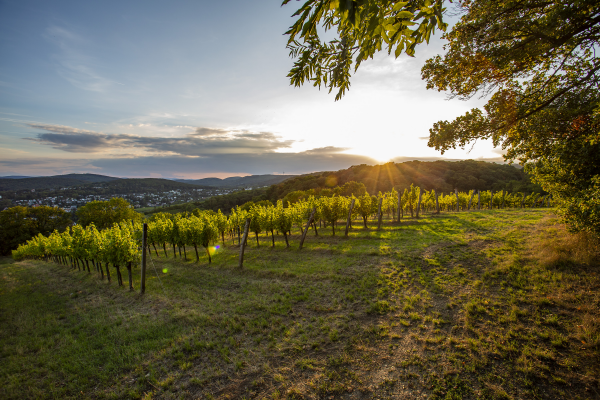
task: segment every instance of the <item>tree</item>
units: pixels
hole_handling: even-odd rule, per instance
[[[125,200],[121,198],[113,198],[107,201],[93,201],[86,204],[77,210],[78,223],[85,227],[92,223],[100,230],[107,228],[121,221],[141,221],[142,215],[136,212],[133,207]]]
[[[453,4],[462,19],[443,37],[448,40],[445,53],[428,60],[421,71],[428,88],[449,92],[451,98],[468,99],[477,94],[491,97],[483,109],[474,109],[452,121],[441,121],[432,126],[428,145],[444,153],[448,149],[465,146],[480,139],[491,139],[495,145],[506,151],[505,159],[511,162],[520,161],[533,176],[533,180],[552,193],[559,210],[572,229],[588,231],[600,236],[600,94],[598,90],[600,65],[596,52],[600,36],[600,3],[592,0],[557,2],[526,0],[460,0]],[[300,16],[296,24],[289,30],[291,55],[298,58],[289,75],[292,83],[299,85],[308,80],[317,85],[328,83],[328,88],[340,87],[336,101],[349,86],[348,60],[350,48],[356,55],[356,69],[364,58],[381,49],[382,39],[388,44],[388,54],[396,47],[396,58],[402,51],[401,42],[406,34],[402,32],[391,41],[388,28],[404,21],[421,22],[418,29],[424,34],[437,28],[443,29],[441,2],[401,2],[381,0],[341,2],[316,0],[307,2],[296,14]],[[317,43],[316,28],[320,24],[329,29],[336,25],[341,44],[336,46]],[[414,46],[427,35],[416,37],[406,53],[412,55]],[[412,12],[412,17],[399,18],[400,9]],[[424,14],[423,10],[428,3],[432,3],[433,14]],[[346,10],[348,4],[355,8],[352,19]],[[436,24],[432,23],[431,15],[440,20]],[[409,7],[421,7],[418,14]],[[305,41],[296,43],[296,35]],[[385,17],[373,19],[377,15]]]
[[[47,236],[55,230],[62,231],[72,224],[69,213],[57,207],[41,206],[33,208],[18,206],[0,212],[0,254],[5,255],[9,254],[11,250],[16,249],[19,244],[23,243],[39,234]]]
[[[396,58],[403,52],[410,55],[414,54],[416,45],[424,41],[429,42],[430,36],[438,29],[445,30],[447,25],[442,21],[443,0],[416,0],[405,2],[382,0],[308,0],[292,15],[299,17],[286,33],[289,37],[288,46],[291,55],[297,59],[288,76],[295,86],[300,86],[306,81],[312,81],[314,86],[327,86],[330,92],[335,88],[339,89],[335,99],[340,100],[350,85],[350,72],[353,65],[355,72],[362,62],[372,57],[377,52],[387,48],[389,55],[393,50]],[[317,29],[320,25],[327,30],[337,27],[337,37],[327,43],[321,42]],[[282,5],[288,4],[291,0],[284,0]]]

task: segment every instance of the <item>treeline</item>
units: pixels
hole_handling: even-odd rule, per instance
[[[321,190],[343,185],[353,181],[364,184],[368,193],[372,194],[389,191],[393,188],[401,192],[412,184],[427,190],[436,190],[442,192],[449,192],[454,190],[467,191],[472,189],[517,192],[533,192],[542,193],[541,187],[532,183],[524,171],[513,166],[472,160],[456,161],[437,161],[431,162],[413,161],[401,163],[389,163],[381,165],[370,166],[365,164],[334,172],[322,172],[296,177],[270,187],[267,192],[267,198],[273,202],[283,198],[291,192],[313,190],[317,193]]]
[[[0,191],[10,191],[29,190],[33,189],[37,190],[48,189],[57,189],[65,187],[83,185],[91,183],[104,182],[119,180],[120,178],[111,177],[102,175],[92,174],[69,174],[63,175],[41,177],[35,177],[16,179],[0,179]]]
[[[20,244],[39,234],[46,236],[55,231],[62,231],[72,224],[69,213],[57,207],[42,206],[33,208],[20,206],[15,206],[0,212],[0,255],[7,255]]]

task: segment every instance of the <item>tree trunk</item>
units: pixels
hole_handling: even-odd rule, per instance
[[[109,282],[111,282],[111,278],[109,270],[109,264],[107,261],[105,265],[106,270],[107,278]]]
[[[120,272],[120,268],[118,264],[117,266],[115,263],[114,267],[116,268],[117,273],[118,285],[121,286],[123,285],[122,280],[122,276]]]
[[[347,237],[349,232],[349,230],[351,227],[351,217],[353,208],[355,203],[355,199],[352,199],[348,212],[347,218],[347,222],[345,232],[345,237]]]
[[[209,261],[209,265],[212,262],[210,252],[208,248],[209,247],[205,247],[206,252],[208,256]]]
[[[173,246],[174,260],[176,257],[176,247],[174,242],[172,245]]]
[[[166,259],[167,257],[168,259],[168,253],[166,249],[166,244],[167,243],[163,242],[163,247]]]
[[[255,232],[257,243],[257,247],[259,247],[259,237],[257,232]]]
[[[134,289],[132,283],[132,263],[130,262],[128,262],[126,266],[126,267],[128,271],[129,289],[131,291],[135,290]]]
[[[275,245],[274,236],[273,229],[271,229],[272,241],[272,247],[276,246]]]
[[[183,245],[184,256],[184,260],[187,261],[187,257],[185,245]]]
[[[159,257],[159,255],[157,249],[157,248],[154,242],[152,242],[153,247],[154,247],[157,258]]]
[[[283,233],[285,239],[286,245],[286,247],[290,248],[288,247],[290,247],[289,244],[287,235],[285,231]]]
[[[89,266],[89,262],[86,258],[85,263],[89,274],[90,272],[91,274],[91,271]]]
[[[198,252],[197,245],[198,244],[194,243],[194,247],[197,259],[197,262],[199,262],[199,256]]]

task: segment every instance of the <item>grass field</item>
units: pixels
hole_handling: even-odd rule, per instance
[[[359,221],[346,239],[341,228],[332,236],[330,227],[309,234],[303,251],[297,250],[299,236],[296,230],[288,250],[282,237],[276,237],[275,249],[263,234],[258,249],[253,235],[249,241],[243,270],[237,270],[238,247],[230,241],[217,252],[209,266],[203,253],[198,264],[192,249],[188,249],[189,262],[152,253],[145,296],[92,275],[50,263],[2,259],[0,269],[0,397],[4,399],[40,398],[225,399],[257,398],[426,399],[600,399],[600,273],[597,254],[583,238],[569,235],[548,210],[530,209],[445,214],[385,223],[382,230],[364,229]]]

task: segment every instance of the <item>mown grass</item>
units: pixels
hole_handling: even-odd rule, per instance
[[[385,223],[383,230],[363,229],[358,221],[347,239],[341,228],[333,238],[330,227],[309,234],[304,250],[297,251],[298,235],[293,235],[291,248],[286,248],[282,237],[277,237],[275,249],[263,234],[258,249],[254,237],[249,241],[243,270],[237,270],[237,247],[228,241],[207,265],[204,253],[200,263],[152,255],[145,296],[87,274],[44,262],[2,260],[0,267],[0,398],[350,398],[513,399],[599,398],[600,389],[600,281],[597,249],[580,237],[568,235],[547,210],[502,210],[449,214]],[[187,257],[195,259],[192,248]]]

